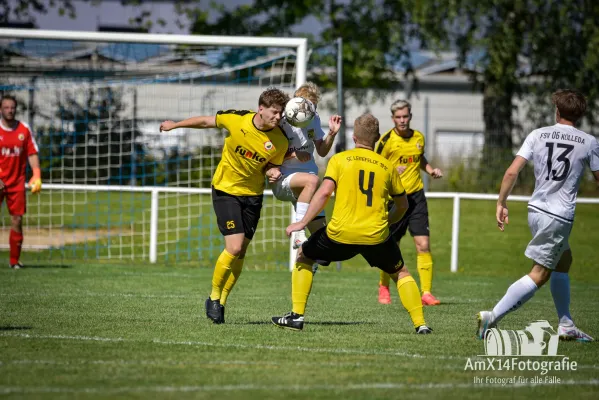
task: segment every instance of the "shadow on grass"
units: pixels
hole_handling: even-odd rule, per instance
[[[343,321],[327,321],[315,322],[309,321],[305,324],[312,325],[321,325],[326,326],[337,325],[341,326],[346,325],[365,325],[369,324],[370,325],[375,323],[369,322],[355,321],[351,322]],[[233,323],[231,324],[248,325],[272,325],[272,321],[250,321],[248,322],[241,322]]]
[[[375,322],[355,321],[350,322],[344,321],[328,321],[314,322],[310,321],[306,324],[313,325],[321,325],[325,326],[338,325],[342,326],[347,325],[371,325]]]
[[[73,268],[73,266],[72,265],[60,264],[26,264],[21,268],[26,269],[43,269],[48,268],[48,269],[52,268],[61,269],[69,268]]]
[[[0,326],[0,331],[11,331],[26,330],[30,330],[34,328],[27,326]]]

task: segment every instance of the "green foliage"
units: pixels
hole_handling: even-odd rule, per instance
[[[515,98],[526,100],[527,114],[535,125],[551,123],[549,96],[556,89],[566,87],[582,90],[588,98],[591,108],[585,120],[594,130],[599,94],[599,3],[591,0],[488,0],[484,1],[464,0],[312,0],[302,3],[294,1],[256,0],[249,4],[230,9],[215,7],[218,17],[211,23],[205,13],[187,14],[193,18],[191,26],[192,33],[209,34],[274,36],[288,36],[293,34],[298,26],[310,17],[316,18],[323,26],[322,33],[311,36],[311,46],[316,49],[310,60],[312,67],[322,67],[310,78],[326,88],[336,86],[336,75],[329,73],[337,61],[332,46],[336,38],[343,37],[344,86],[350,88],[375,88],[396,89],[413,77],[409,56],[410,50],[416,45],[436,51],[455,50],[462,66],[467,64],[472,67],[471,76],[476,88],[484,93],[485,143],[480,181],[490,182],[483,190],[491,189],[503,172],[499,162],[513,151],[513,138],[522,136],[522,128],[514,122]],[[399,63],[406,71],[403,76],[394,71]],[[357,100],[364,103],[374,99],[358,95]],[[362,91],[352,91],[352,95],[366,93]]]
[[[475,65],[476,72],[471,75],[474,81],[484,94],[485,143],[481,173],[481,181],[494,185],[503,172],[500,161],[513,150],[512,136],[522,136],[521,128],[514,123],[515,97],[522,98],[526,103],[527,115],[535,125],[547,125],[552,123],[553,114],[549,99],[552,92],[559,88],[572,88],[580,90],[587,96],[591,108],[586,120],[592,128],[596,123],[597,101],[599,97],[599,67],[598,45],[599,29],[596,22],[599,18],[599,7],[596,2],[583,0],[551,1],[542,0],[496,1],[423,0],[414,2],[414,22],[421,28],[416,32],[421,39],[439,49],[455,49],[459,52],[461,64],[465,64],[474,51],[482,51],[483,55]],[[446,21],[440,24],[436,21]]]
[[[60,16],[67,16],[73,20],[76,16],[75,1],[71,0],[52,0],[48,1],[34,0],[0,0],[0,23],[5,23],[11,21],[13,16],[22,21],[26,20],[34,22],[35,20],[33,13],[42,14],[46,14],[50,8],[57,8]],[[90,0],[82,0],[86,2]]]

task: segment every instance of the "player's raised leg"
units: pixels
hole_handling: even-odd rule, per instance
[[[289,186],[294,195],[297,200],[296,205],[295,222],[301,221],[305,215],[308,209],[310,200],[318,188],[319,182],[318,176],[314,174],[303,172],[299,172],[291,175],[289,182]],[[293,246],[296,250],[307,240],[304,229],[294,233]],[[324,212],[322,212],[320,216],[324,217]]]

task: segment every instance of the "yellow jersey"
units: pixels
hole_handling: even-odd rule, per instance
[[[405,194],[399,175],[391,162],[373,151],[361,148],[357,148],[336,154],[329,160],[324,179],[329,179],[336,183],[336,196],[334,208],[331,219],[327,226],[327,233],[329,238],[337,242],[348,244],[364,244],[371,245],[381,243],[389,237],[389,231],[387,201],[389,197],[398,196]]]
[[[287,139],[279,127],[266,131],[259,130],[253,123],[255,112],[244,110],[217,111],[216,118],[216,124],[218,128],[224,128],[229,132],[229,136],[225,139],[221,160],[211,181],[214,188],[232,195],[241,196],[247,196],[262,195],[265,187],[265,168],[267,164],[282,165],[288,146]]]
[[[406,166],[405,170],[401,175],[401,180],[408,194],[414,193],[420,190],[424,187],[420,172],[420,163],[425,150],[425,142],[424,135],[420,132],[414,129],[412,136],[405,138],[401,137],[393,128],[382,136],[376,148],[376,152],[392,162],[393,167],[402,166]]]

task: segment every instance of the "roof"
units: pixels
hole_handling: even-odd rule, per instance
[[[0,52],[18,55],[30,59],[49,59],[66,62],[86,59],[96,55],[110,62],[133,65],[143,63],[147,65],[164,66],[174,63],[183,63],[213,68],[234,67],[266,56],[269,52],[263,48],[249,48],[243,49],[228,47],[204,47],[191,52],[189,47],[181,46],[135,43],[101,43],[54,40],[22,39],[9,41],[0,41]],[[452,51],[442,52],[434,52],[414,48],[408,55],[397,60],[388,55],[387,60],[396,73],[406,72],[408,65],[420,77],[458,71],[481,72],[487,53],[484,49],[473,50],[466,55],[464,63],[460,65],[458,53]],[[527,60],[519,60],[522,72],[531,71]],[[330,48],[322,48],[315,51],[333,54],[334,50]]]

